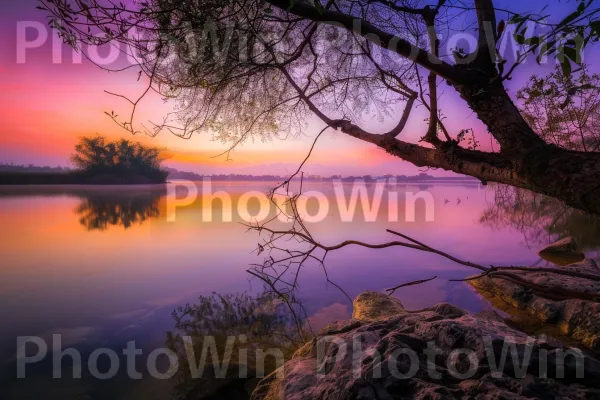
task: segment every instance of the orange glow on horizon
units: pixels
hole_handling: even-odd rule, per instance
[[[105,91],[126,95],[136,99],[146,88],[144,80],[137,81],[137,72],[133,70],[109,74],[84,59],[81,64],[73,63],[72,49],[62,46],[62,64],[53,64],[51,38],[45,46],[28,51],[26,64],[17,64],[13,54],[0,55],[0,87],[4,94],[0,101],[0,162],[13,162],[17,164],[56,165],[68,166],[70,153],[80,137],[100,134],[110,139],[125,138],[168,149],[172,157],[166,164],[184,171],[211,173],[285,174],[295,171],[307,155],[316,134],[324,125],[318,120],[311,121],[306,137],[298,138],[249,141],[236,148],[228,160],[226,155],[215,157],[227,150],[230,144],[212,140],[210,133],[198,135],[189,140],[184,140],[164,132],[153,138],[140,134],[134,137],[111,120],[105,113],[113,111],[120,116],[120,121],[127,120],[131,107],[125,100],[109,95]],[[309,173],[351,175],[415,174],[419,172],[417,168],[369,144],[332,131],[321,138],[306,166]],[[148,121],[158,121],[173,109],[173,105],[165,102],[154,93],[141,101],[135,120],[138,129],[143,122],[149,127]],[[416,114],[409,124],[405,139],[417,143],[423,130],[422,118]],[[376,131],[381,128],[377,120],[365,122],[367,128]],[[14,30],[6,37],[16,40]]]

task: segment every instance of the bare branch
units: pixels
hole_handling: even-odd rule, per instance
[[[377,38],[376,44],[381,47],[385,48],[411,60],[429,70],[434,72],[439,76],[451,82],[456,83],[464,82],[467,78],[463,73],[452,66],[406,40],[382,30],[367,21],[358,19],[350,15],[344,14],[338,11],[325,10],[321,12],[311,5],[304,2],[294,2],[292,3],[288,0],[264,0],[268,3],[292,14],[325,24],[337,24],[370,40]]]
[[[428,279],[420,280],[415,281],[399,285],[395,287],[386,290],[388,293],[389,291],[388,296],[390,296],[394,294],[396,290],[400,289],[401,288],[410,286],[419,285],[437,279],[437,275],[433,277]]]
[[[476,269],[482,273],[472,277],[452,281],[467,281],[485,278],[506,280],[527,287],[540,294],[550,298],[576,298],[596,301],[600,301],[600,294],[573,290],[561,287],[552,287],[537,283],[528,278],[529,274],[540,272],[564,276],[600,281],[600,275],[579,272],[561,269],[546,268],[485,266],[460,259],[443,251],[434,248],[418,240],[397,231],[387,230],[387,232],[400,237],[406,241],[393,241],[382,243],[369,243],[357,240],[347,240],[334,244],[325,244],[319,241],[310,231],[298,211],[296,203],[302,194],[300,183],[300,193],[295,195],[289,195],[289,184],[286,189],[288,198],[287,202],[291,209],[290,219],[292,224],[290,228],[282,229],[267,226],[275,219],[262,224],[251,224],[245,225],[251,230],[255,230],[262,238],[266,233],[266,239],[261,243],[259,255],[264,250],[268,255],[263,264],[255,264],[251,273],[267,279],[274,285],[280,282],[284,283],[288,290],[295,290],[298,285],[298,279],[301,269],[311,262],[315,262],[323,268],[327,282],[332,284],[343,292],[342,288],[330,280],[325,263],[325,258],[329,252],[351,246],[356,246],[373,249],[401,247],[439,255],[461,265]],[[426,283],[438,277],[419,280],[396,286],[387,290],[391,296],[399,288]],[[283,274],[292,273],[293,282],[282,281]],[[268,271],[279,271],[272,274]],[[321,251],[320,255],[317,250]]]

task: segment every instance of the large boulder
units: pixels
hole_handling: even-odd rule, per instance
[[[548,294],[540,294],[524,286],[503,279],[485,277],[468,281],[480,293],[491,300],[495,298],[517,310],[525,312],[542,323],[557,327],[563,334],[586,346],[595,350],[600,350],[600,319],[596,316],[600,315],[600,303],[592,301],[575,299],[554,299],[548,298]],[[546,272],[526,273],[526,278],[530,281],[550,289],[566,289],[592,295],[600,294],[600,282],[583,278],[554,274]],[[600,270],[595,262],[589,258],[582,262],[569,265],[561,268],[561,270],[600,275]],[[525,276],[525,272],[513,272],[517,275]]]
[[[586,256],[582,253],[573,237],[566,237],[549,245],[538,252],[539,256],[545,260],[561,266],[569,265],[575,263],[583,261]]]
[[[406,312],[400,300],[394,297],[388,296],[383,296],[379,293],[375,292],[362,292],[353,302],[353,311],[352,318],[355,320],[366,321],[368,322],[382,319],[394,315],[400,314]]]
[[[487,315],[483,318],[469,315],[463,310],[448,304],[442,304],[417,312],[402,311],[375,321],[367,319],[339,323],[322,332],[310,343],[302,354],[298,354],[281,368],[264,379],[252,394],[251,400],[316,400],[327,399],[346,400],[441,399],[525,399],[540,398],[585,399],[600,398],[600,362],[575,349],[564,348],[559,344],[550,344],[544,338],[536,339],[509,327],[499,318]],[[364,316],[371,304],[385,304],[390,298],[369,292],[366,306],[358,297],[354,304],[367,308],[360,313]]]

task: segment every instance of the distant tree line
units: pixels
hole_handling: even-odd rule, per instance
[[[362,180],[369,183],[373,183],[381,180],[388,181],[395,179],[398,183],[431,182],[446,182],[471,181],[478,182],[477,180],[468,176],[437,177],[424,173],[412,176],[402,175],[390,175],[374,176],[370,175],[358,176],[351,176],[333,175],[329,176],[309,175],[305,175],[302,179],[308,182],[330,182],[334,180],[340,180],[344,182],[353,182],[357,180]],[[214,181],[245,181],[268,182],[279,182],[287,179],[290,177],[277,175],[222,174],[213,174],[207,175],[184,171],[166,167],[160,170],[163,172],[158,177],[168,174],[168,178],[193,181],[205,178],[210,178]],[[63,175],[69,172],[74,172],[73,169],[63,167],[37,166],[33,164],[25,165],[18,165],[4,162],[0,162],[0,174],[8,172],[24,175],[29,175],[40,172],[40,176],[49,177],[51,173],[59,174]],[[95,162],[91,162],[91,158],[86,158],[85,165],[90,165],[89,168],[78,168],[78,171],[93,175],[100,171]],[[118,167],[104,167],[103,170],[109,174],[112,169]],[[118,168],[124,170],[126,174],[132,168],[124,168],[120,165]],[[104,159],[97,154],[93,156],[101,160]],[[301,178],[293,178],[297,180]]]
[[[58,173],[67,172],[71,169],[59,166],[54,167],[48,166],[37,166],[33,164],[28,164],[28,165],[0,162],[0,172],[12,172],[47,173]]]
[[[395,178],[398,183],[419,182],[449,182],[470,180],[468,181],[478,182],[477,180],[468,176],[436,177],[422,172],[421,174],[412,176],[400,175],[392,175],[374,176],[370,175],[356,176],[349,176],[335,175],[329,176],[309,175],[305,175],[301,178],[296,176],[293,180],[301,180],[311,182],[330,182],[336,180],[340,180],[344,182],[354,182],[358,180],[362,180],[368,182],[388,181]],[[206,175],[189,172],[185,172],[170,168],[166,168],[169,173],[169,178],[174,179],[190,180],[191,181],[209,178],[214,181],[249,181],[276,182],[288,180],[290,176],[267,175],[229,174],[218,174]]]

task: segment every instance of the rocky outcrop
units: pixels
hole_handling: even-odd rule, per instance
[[[566,237],[551,244],[538,252],[541,258],[558,265],[563,266],[583,261],[586,256],[582,253],[573,237]]]
[[[294,400],[349,399],[364,400],[420,399],[523,399],[540,398],[585,399],[600,398],[600,363],[576,350],[533,338],[506,325],[498,314],[485,313],[480,316],[469,315],[463,310],[445,303],[417,312],[408,312],[392,299],[381,294],[365,293],[354,301],[355,315],[362,318],[330,325],[281,368],[264,379],[252,394],[252,400]],[[387,304],[391,314],[372,308]],[[378,314],[379,320],[371,319]]]
[[[526,287],[504,280],[485,277],[468,282],[487,298],[493,297],[518,310],[524,311],[544,324],[556,326],[565,335],[595,350],[600,350],[600,303],[585,300],[573,299],[559,300],[546,298]],[[600,282],[582,278],[554,274],[546,272],[527,273],[527,280],[551,288],[559,289],[559,288],[597,295],[600,291]],[[582,262],[562,267],[564,269],[589,274],[600,274],[600,270],[593,260],[587,259]],[[524,273],[514,272],[519,276]]]

